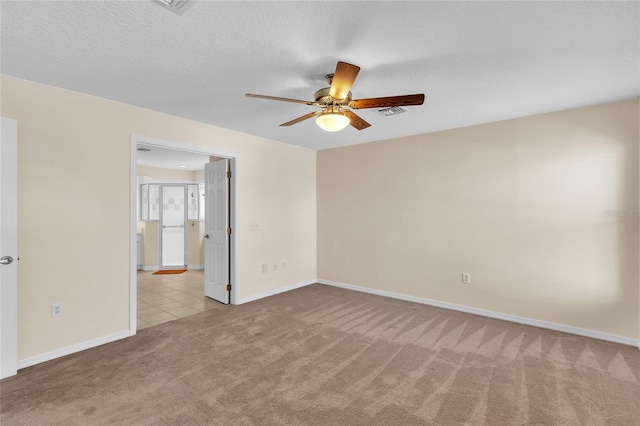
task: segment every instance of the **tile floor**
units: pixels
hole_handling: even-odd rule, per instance
[[[204,272],[200,270],[191,270],[181,274],[169,275],[153,275],[153,272],[138,272],[137,329],[141,329],[198,313],[208,309],[220,308],[224,305],[204,296]]]

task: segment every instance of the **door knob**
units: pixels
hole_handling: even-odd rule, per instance
[[[209,239],[209,237],[210,239],[209,234],[207,234],[203,237]]]
[[[13,262],[13,258],[10,256],[2,256],[4,257],[0,258],[0,264],[7,265],[11,264]]]

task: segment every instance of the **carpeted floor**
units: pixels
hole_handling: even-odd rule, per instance
[[[1,381],[1,425],[445,425],[468,424],[507,425],[640,425],[640,350],[630,347],[316,284],[244,305],[206,311],[193,316],[142,330],[134,337],[21,370],[17,376]]]

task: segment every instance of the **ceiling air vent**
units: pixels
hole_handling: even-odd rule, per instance
[[[149,152],[152,150],[148,148],[144,148],[140,147],[136,149],[138,150],[136,151],[143,152]]]
[[[391,107],[387,108],[376,110],[377,113],[383,116],[390,116],[399,114],[407,112],[408,110],[402,107]]]
[[[159,4],[168,9],[176,13],[181,15],[186,10],[194,3],[194,0],[151,0],[155,3]]]

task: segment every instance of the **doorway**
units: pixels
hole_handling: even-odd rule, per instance
[[[138,276],[137,266],[138,244],[138,214],[137,210],[139,191],[137,167],[138,163],[138,145],[162,150],[171,154],[193,154],[224,159],[228,169],[228,204],[225,209],[228,213],[228,247],[226,263],[227,267],[225,282],[223,303],[237,303],[238,298],[237,273],[237,232],[231,232],[237,220],[235,205],[238,174],[237,176],[238,155],[231,152],[224,152],[132,135],[131,140],[131,262],[130,285],[130,334],[135,334],[137,322]],[[158,239],[162,240],[161,256],[158,260],[158,269],[176,269],[188,266],[184,249],[186,233],[194,231],[190,228],[195,225],[185,217],[184,210],[177,207],[189,203],[189,193],[185,185],[177,185],[166,184],[159,188],[159,196],[162,200],[160,214],[166,216],[159,222]],[[182,275],[164,275],[164,281],[176,285],[191,280],[190,297],[194,296],[193,278],[214,272],[219,277],[219,271],[206,271],[210,264],[217,262],[209,262],[203,261],[204,271],[188,271]],[[147,276],[141,276],[142,292],[147,284]],[[188,290],[174,288],[168,290],[176,297],[180,296],[174,290]],[[203,279],[200,292],[205,299],[205,287]],[[207,209],[204,209],[205,223],[207,218]],[[190,303],[197,303],[192,299]],[[181,296],[187,298],[186,294]]]

